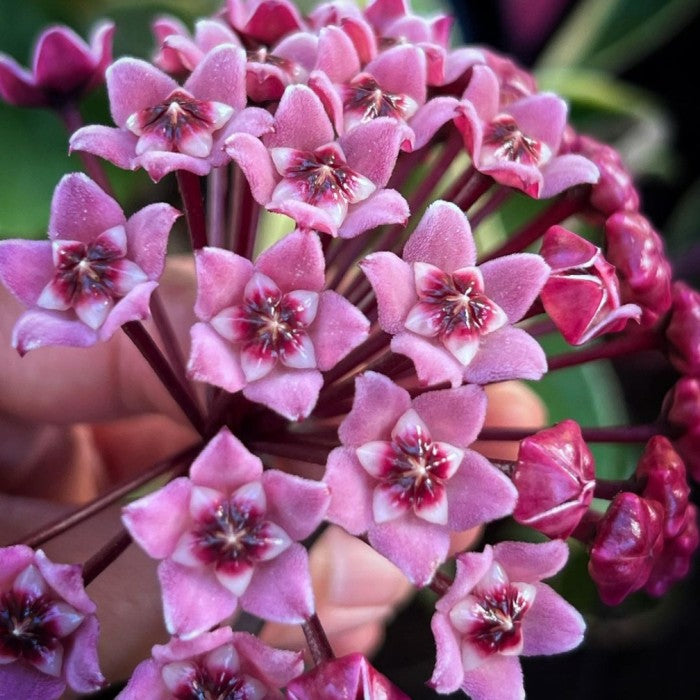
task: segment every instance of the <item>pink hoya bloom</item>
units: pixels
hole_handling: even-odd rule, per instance
[[[365,657],[357,652],[349,655],[322,663],[288,684],[286,691],[287,697],[291,700],[345,700],[360,698],[364,700],[409,700],[409,698],[373,667]]]
[[[131,58],[120,59],[107,69],[107,85],[112,116],[117,128],[95,125],[83,127],[74,133],[70,141],[71,150],[86,151],[102,157],[122,168],[135,169],[143,167],[155,182],[174,170],[185,170],[204,176],[214,167],[222,166],[228,160],[222,149],[223,140],[236,131],[245,131],[258,135],[271,129],[271,116],[259,108],[246,108],[245,79],[245,52],[239,47],[225,43],[211,50],[198,65],[182,87],[171,78],[147,62]]]
[[[536,298],[547,278],[549,269],[539,256],[531,254],[514,254],[476,266],[476,250],[467,217],[453,204],[439,200],[430,206],[404,247],[402,259],[390,252],[372,253],[360,263],[377,296],[380,326],[393,336],[390,349],[407,356],[414,362],[419,380],[424,384],[450,383],[456,387],[464,381],[482,384],[516,378],[539,379],[546,370],[546,359],[539,344],[524,331],[511,325],[522,318]]]
[[[471,386],[425,393],[412,401],[407,391],[380,374],[368,372],[356,379],[353,407],[338,429],[342,445],[329,454],[324,482],[330,487],[332,498],[327,518],[355,535],[367,532],[369,542],[378,552],[397,565],[416,586],[423,586],[430,582],[438,566],[447,557],[450,532],[461,531],[509,514],[515,505],[516,492],[511,482],[483,457],[468,448],[482,428],[487,400],[481,387]]]
[[[518,500],[513,516],[519,522],[534,528],[552,538],[566,538],[573,532],[590,505],[595,485],[595,466],[593,456],[584,441],[578,424],[571,420],[566,420],[551,428],[541,431],[521,441],[516,465],[512,478],[518,492]]]
[[[575,185],[597,182],[599,175],[597,167],[588,159],[578,154],[559,154],[567,117],[567,107],[562,99],[551,93],[540,93],[525,97],[505,105],[501,103],[499,79],[493,71],[482,64],[473,67],[471,79],[462,97],[455,123],[463,135],[465,146],[471,157],[475,168],[503,185],[516,188],[535,198],[549,198]]]
[[[92,34],[89,47],[71,28],[60,26],[50,27],[41,34],[35,46],[31,73],[21,67],[9,56],[0,53],[0,98],[12,105],[27,107],[60,107],[66,102],[78,99],[103,81],[105,69],[112,60],[112,40],[115,28],[113,22],[103,22],[96,27]]]
[[[280,689],[303,671],[303,661],[301,652],[280,651],[267,646],[250,634],[232,631],[230,627],[223,627],[188,640],[173,638],[165,645],[155,645],[152,650],[152,658],[138,665],[125,689],[117,696],[118,700],[158,700],[211,698],[237,700],[281,700],[284,696]]]
[[[0,548],[0,695],[5,698],[20,698],[24,700],[54,700],[60,697],[67,686],[79,693],[88,693],[99,689],[105,682],[98,665],[97,650],[99,628],[94,604],[84,591],[81,566],[56,564],[48,560],[44,553],[22,545]]]
[[[407,203],[397,191],[384,188],[393,170],[400,147],[407,137],[405,127],[392,119],[380,118],[359,126],[335,142],[333,127],[319,98],[306,86],[294,85],[286,89],[275,115],[274,131],[261,141],[248,134],[234,134],[226,143],[226,151],[238,164],[246,175],[255,199],[272,211],[284,214],[294,219],[300,229],[312,229],[346,238],[352,238],[369,229],[383,224],[404,223],[409,212]]]
[[[319,33],[323,27],[336,26],[342,29],[343,33],[350,39],[361,64],[369,63],[378,53],[377,38],[372,27],[365,18],[361,10],[356,3],[350,0],[334,0],[336,1],[318,4],[309,14],[308,19],[313,29]]]
[[[437,647],[437,661],[430,684],[440,693],[451,693],[461,688],[474,700],[521,700],[525,697],[521,667],[518,656],[547,655],[568,651],[579,645],[583,637],[585,625],[580,613],[540,580],[556,574],[565,564],[568,554],[564,541],[556,540],[540,544],[505,542],[486,547],[483,553],[465,553],[457,556],[457,570],[454,583],[437,603],[432,625]]]
[[[326,485],[273,470],[264,471],[261,461],[250,452],[224,427],[208,444],[191,466],[190,476],[177,478],[161,489],[131,503],[123,509],[123,522],[136,542],[153,558],[163,560],[158,567],[167,630],[188,640],[231,616],[238,606],[262,618],[291,624],[300,623],[313,613],[314,605],[306,549],[297,542],[311,535],[324,517],[330,498]]]
[[[305,29],[305,24],[295,4],[287,0],[226,0],[227,18],[235,29],[244,36],[271,45],[286,35],[299,30]]]
[[[0,278],[15,297],[30,309],[17,321],[13,334],[13,345],[22,354],[45,345],[67,345],[85,347],[110,338],[121,324],[149,317],[149,299],[163,271],[168,235],[179,212],[165,203],[152,204],[138,211],[127,220],[117,202],[84,174],[74,173],[65,176],[59,183],[52,199],[48,241],[7,240],[0,243]]]
[[[567,342],[573,345],[581,345],[602,334],[621,331],[630,319],[639,320],[642,310],[635,304],[620,305],[620,290],[614,266],[607,261],[600,249],[587,240],[560,226],[552,226],[545,234],[540,254],[551,268],[551,275],[541,293],[541,300],[547,312]]]
[[[678,281],[672,285],[672,304],[670,312],[670,318],[666,331],[666,337],[668,341],[668,354],[671,362],[678,371],[685,375],[700,378],[700,293],[686,284]]]
[[[324,260],[319,238],[316,234],[295,231],[261,254],[254,264],[245,258],[216,248],[206,248],[196,253],[198,292],[195,311],[201,322],[191,328],[192,346],[188,369],[191,377],[223,388],[232,393],[242,389],[247,398],[265,405],[291,420],[298,420],[309,415],[316,403],[323,380],[321,372],[328,370],[368,336],[369,324],[365,316],[339,294],[324,289]]]

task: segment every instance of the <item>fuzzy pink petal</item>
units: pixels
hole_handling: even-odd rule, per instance
[[[585,628],[585,623],[580,613],[547,585],[540,583],[535,583],[536,594],[532,605],[523,618],[522,626],[523,638],[523,647],[522,654],[526,656],[535,655],[546,655],[560,653],[576,648],[583,639]]]
[[[184,85],[184,89],[188,91],[199,100],[219,102],[232,106],[237,110],[243,109],[246,103],[245,86],[245,69],[246,59],[244,49],[228,44],[224,44],[209,51],[197,66]]]
[[[381,328],[388,333],[394,334],[403,330],[405,321],[409,311],[417,302],[413,272],[411,266],[394,254],[389,252],[377,252],[369,255],[361,261],[360,267],[371,283],[377,297],[379,321]]]
[[[325,284],[324,266],[325,262],[319,238],[315,233],[296,231],[288,235],[260,254],[255,263],[255,268],[275,281],[283,293],[301,289],[320,292]]]
[[[89,347],[95,344],[98,339],[97,333],[83,323],[61,313],[46,312],[41,311],[28,311],[19,318],[13,329],[12,346],[16,348],[21,355],[44,346],[53,345],[60,345],[78,347]]]
[[[137,263],[150,279],[155,280],[161,276],[164,267],[166,250],[169,234],[175,221],[181,215],[178,210],[165,203],[157,203],[149,205],[138,211],[129,218],[126,224],[128,247],[127,257]]]
[[[457,555],[456,560],[456,571],[454,581],[446,593],[435,603],[436,611],[446,614],[459,602],[468,595],[481,579],[487,574],[493,562],[493,550],[491,546],[486,545],[483,552],[468,552]]]
[[[266,146],[270,148],[275,147],[289,147],[304,151],[311,151],[334,140],[333,128],[320,100],[309,87],[294,84],[286,89],[275,114],[275,132],[266,138]]]
[[[238,165],[245,175],[251,189],[251,193],[258,203],[265,204],[270,201],[274,189],[278,181],[278,177],[268,150],[259,139],[245,133],[236,133],[226,140],[225,149],[228,154]]]
[[[434,575],[437,568],[447,557],[449,545],[449,533],[445,527],[427,522],[418,518],[411,512],[406,515],[386,523],[372,525],[368,531],[369,541],[374,548],[398,567],[414,585],[421,587],[428,584]]]
[[[327,75],[333,83],[343,83],[348,81],[360,71],[360,62],[353,44],[350,38],[340,27],[328,26],[321,29],[319,36],[316,64],[315,68]]]
[[[464,381],[483,385],[488,383],[512,379],[540,379],[547,370],[546,356],[538,342],[523,330],[507,326],[482,337],[479,351],[468,367],[464,371]]]
[[[498,258],[485,263],[479,267],[484,281],[484,291],[485,295],[503,309],[512,323],[521,319],[525,314],[537,297],[549,276],[550,269],[541,256],[533,254],[523,253]]]
[[[470,227],[465,215],[455,204],[438,200],[427,209],[416,229],[406,243],[403,252],[403,259],[407,262],[427,262],[449,273],[464,267],[474,266],[476,258],[476,250]]]
[[[295,421],[307,417],[311,412],[316,404],[319,392],[323,384],[323,377],[317,369],[288,369],[278,366],[264,377],[249,384],[244,388],[243,393],[248,399],[264,405],[278,413],[289,420]]]
[[[21,698],[23,700],[58,700],[61,696],[66,687],[66,682],[61,678],[55,678],[47,675],[30,666],[18,663],[0,664],[0,687],[4,696],[9,699]]]
[[[167,700],[167,689],[163,683],[160,666],[151,659],[137,665],[132,674],[126,686],[121,692],[119,696],[120,700],[140,700],[147,697],[153,700]]]
[[[276,213],[283,214],[293,219],[296,223],[298,228],[306,230],[314,230],[336,236],[339,222],[344,218],[348,203],[341,199],[331,202],[327,208],[321,208],[293,198],[285,198],[277,199],[280,193],[279,186],[275,193],[275,200],[266,206],[268,210]],[[283,179],[282,183],[287,183]]]
[[[155,645],[152,649],[152,657],[158,664],[163,665],[175,661],[180,661],[204,654],[232,641],[234,634],[230,627],[220,627],[212,631],[187,640],[174,637],[165,645]]]
[[[565,542],[560,540],[553,540],[548,542],[537,544],[518,542],[505,542],[497,544],[494,548],[494,556],[506,571],[510,580],[528,583],[535,583],[544,578],[548,578],[554,575],[564,567],[568,557],[568,548]]]
[[[93,154],[105,159],[122,169],[135,169],[133,161],[136,156],[135,150],[138,137],[132,133],[123,129],[99,125],[88,125],[77,130],[71,137],[69,143],[69,152],[81,151]]]
[[[486,411],[486,395],[481,387],[471,385],[453,389],[428,392],[417,397],[413,403],[413,407],[430,428],[433,441],[442,441],[458,447],[468,447],[476,438],[483,425]]]
[[[226,160],[224,145],[224,141],[235,133],[245,133],[257,137],[273,132],[274,126],[274,120],[272,116],[267,110],[256,107],[248,107],[236,113],[220,131],[215,132],[212,150],[212,163],[218,166],[224,164]],[[217,153],[221,153],[222,163]]]
[[[259,479],[262,473],[262,464],[259,458],[251,454],[235,436],[227,428],[222,428],[199,455],[190,469],[190,477],[196,485],[203,486],[225,492],[232,492],[242,485]]]
[[[193,638],[232,615],[237,606],[237,598],[220,584],[212,572],[207,569],[198,569],[186,567],[166,559],[158,567],[158,576],[162,591],[163,607],[166,627],[171,634],[175,634],[184,639]]]
[[[144,320],[150,317],[150,298],[153,292],[158,287],[158,282],[146,282],[137,285],[125,296],[116,303],[109,313],[99,331],[99,340],[107,340],[126,322],[138,320]]]
[[[191,493],[191,481],[183,476],[172,481],[162,488],[125,506],[122,510],[122,520],[132,537],[149,556],[156,559],[162,559],[171,555],[187,524],[189,504]]]
[[[55,90],[61,93],[67,93],[79,87],[94,70],[94,60],[88,51],[85,43],[82,38],[66,27],[59,26],[49,28],[42,33],[37,42],[34,52],[33,71],[37,84],[48,90]]]
[[[94,614],[96,607],[85,591],[82,575],[82,569],[81,565],[56,563],[48,559],[42,550],[37,550],[35,556],[35,562],[44,579],[58,594],[61,598],[77,610],[86,615]]]
[[[105,683],[105,679],[100,670],[97,649],[99,633],[99,624],[97,618],[90,615],[81,625],[72,637],[70,646],[66,651],[63,668],[66,680],[72,689],[80,693],[89,693],[100,689]]]
[[[278,524],[294,540],[298,541],[306,538],[317,528],[324,516],[330,502],[330,493],[328,487],[324,484],[274,470],[269,470],[263,474],[262,481],[267,499],[266,517]]]
[[[122,210],[115,200],[104,192],[95,182],[82,173],[71,173],[63,177],[55,189],[51,205],[51,212],[48,229],[49,238],[53,240],[59,238],[86,243],[90,242],[107,229],[125,225],[126,221]]]
[[[436,664],[429,685],[442,694],[452,693],[458,690],[463,681],[464,675],[459,642],[447,616],[438,612],[432,617],[431,628],[436,642]]]
[[[269,647],[253,635],[236,631],[232,636],[233,645],[238,653],[241,665],[241,670],[262,679],[271,686],[275,688],[284,687],[295,677],[303,672],[303,660],[301,652],[282,651]],[[251,668],[254,673],[249,673]]]
[[[158,183],[165,175],[178,170],[186,170],[200,176],[206,175],[211,171],[212,163],[210,158],[195,157],[187,154],[167,151],[149,150],[134,159],[133,163],[135,167],[141,167],[145,169],[152,180]]]
[[[30,548],[24,545],[11,545],[11,546],[0,548],[0,590],[7,590],[11,588],[16,577],[25,569],[29,566],[34,563],[34,551]]]
[[[440,127],[455,117],[458,102],[456,98],[448,96],[440,96],[432,99],[422,106],[409,122],[409,126],[415,134],[414,149],[419,149],[428,144]]]
[[[509,515],[513,511],[517,498],[517,491],[511,481],[490,464],[487,459],[475,452],[468,450],[457,472],[447,483],[449,508],[449,528],[454,531],[461,531]],[[483,494],[489,494],[486,499]]]
[[[10,57],[5,55],[0,55],[0,97],[10,105],[30,107],[46,106],[49,100],[43,90],[36,85],[33,75]]]
[[[343,358],[353,349],[366,340],[369,330],[369,322],[363,314],[342,296],[332,291],[325,291],[320,296],[316,319],[309,331],[315,349],[317,365],[321,371],[327,371]]]
[[[250,585],[241,598],[241,606],[247,611],[264,619],[289,624],[300,624],[314,612],[314,602],[309,567],[308,555],[305,548],[299,544],[293,543],[287,550],[270,561],[257,564]]]
[[[198,293],[194,309],[200,319],[207,321],[223,310],[242,301],[245,286],[253,275],[253,264],[245,258],[218,248],[206,247],[196,252],[195,260],[196,264]]]
[[[464,677],[463,688],[473,700],[524,700],[525,696],[521,664],[517,656],[511,656],[493,655],[487,662],[472,671],[467,672]]]
[[[558,96],[552,93],[537,93],[537,94],[525,97],[509,105],[507,110],[514,118],[522,132],[529,137],[545,143],[555,154],[559,149],[562,136],[567,120],[567,107],[565,102]]]
[[[314,71],[309,75],[308,85],[320,99],[329,118],[338,134],[342,135],[344,131],[344,117],[342,100],[338,91],[333,83],[327,75],[321,71]]]
[[[107,89],[109,94],[112,118],[117,126],[124,127],[129,116],[145,108],[154,107],[164,100],[178,85],[174,80],[147,62],[132,58],[121,58],[108,68],[106,72]]]
[[[329,486],[331,493],[331,500],[327,516],[328,520],[341,526],[351,534],[358,535],[367,531],[373,518],[371,493],[375,482],[360,465],[352,448],[342,447],[334,450],[329,454],[324,481]]]
[[[478,119],[484,122],[489,122],[498,114],[500,89],[498,79],[493,71],[485,65],[476,65],[473,69],[471,78],[462,98],[473,106]]]
[[[426,65],[425,54],[413,44],[400,44],[379,54],[365,69],[369,73],[374,76],[383,90],[389,93],[408,95],[420,105],[424,104],[426,100]]]
[[[339,435],[342,442],[347,445],[358,447],[373,440],[389,440],[393,429],[397,421],[412,405],[408,392],[394,383],[383,375],[373,372],[366,372],[355,379],[355,392],[353,406],[339,428]]]
[[[543,199],[552,197],[575,185],[587,183],[592,184],[598,182],[600,175],[598,168],[593,162],[578,154],[565,154],[552,158],[542,169],[544,180],[539,196]]]
[[[191,348],[187,368],[188,376],[198,381],[207,382],[233,393],[237,392],[245,386],[246,382],[241,366],[239,356],[229,343],[220,336],[209,324],[197,323],[191,329]]]
[[[347,216],[338,230],[338,234],[341,238],[348,239],[353,238],[368,230],[384,224],[396,224],[405,225],[410,213],[407,201],[397,191],[390,189],[382,189],[375,192],[363,201],[350,207]]]
[[[30,307],[35,305],[46,285],[53,277],[55,269],[52,257],[52,245],[50,241],[5,240],[0,242],[0,280],[16,298],[26,306]]]
[[[442,345],[409,332],[401,332],[394,336],[390,346],[393,352],[405,355],[413,361],[419,381],[424,385],[431,385],[449,382],[454,388],[462,384],[462,365]]]

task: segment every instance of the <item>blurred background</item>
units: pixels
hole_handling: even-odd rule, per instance
[[[426,13],[449,11],[457,16],[454,41],[484,44],[508,54],[535,72],[541,89],[557,91],[569,102],[573,126],[617,147],[637,179],[646,215],[663,234],[678,277],[700,285],[700,138],[700,100],[695,96],[697,48],[700,37],[700,0],[452,0],[412,0],[414,10]],[[573,544],[571,563],[555,582],[557,589],[586,615],[590,630],[583,648],[566,656],[523,661],[529,698],[698,698],[700,691],[694,667],[700,618],[698,571],[659,602],[639,593],[612,610],[600,603],[585,570],[586,554]],[[68,157],[65,128],[52,114],[37,110],[15,109],[0,103],[0,237],[44,237],[53,188],[63,174],[81,168],[77,156]],[[0,4],[0,49],[27,66],[34,40],[43,27],[56,22],[68,24],[85,37],[96,20],[108,16],[116,21],[115,56],[132,55],[148,58],[154,49],[149,22],[160,13],[174,14],[187,22],[218,9],[219,0],[3,0]],[[676,379],[654,356],[640,356],[619,365],[604,363],[557,372],[533,386],[545,398],[553,422],[570,416],[587,425],[653,421],[664,394]],[[423,685],[432,672],[434,650],[429,625],[434,597],[424,592],[395,618],[375,664],[415,700],[439,697]],[[119,199],[127,213],[153,200],[177,200],[171,177],[155,186],[143,173],[126,173],[106,164]],[[598,467],[607,478],[623,478],[631,473],[641,449],[635,447],[599,446],[594,450]],[[85,122],[111,124],[104,91],[99,89],[82,105]],[[485,540],[533,537],[508,523],[487,529]],[[507,221],[494,218],[488,226],[507,228]]]

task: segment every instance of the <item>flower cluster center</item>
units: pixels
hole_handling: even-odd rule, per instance
[[[493,148],[492,157],[497,160],[504,160],[537,166],[542,164],[546,159],[548,149],[539,141],[522,133],[515,120],[509,115],[503,114],[495,117],[493,121],[488,125],[484,135],[484,144]]]
[[[290,302],[285,295],[269,296],[248,301],[243,305],[248,332],[248,340],[263,346],[264,351],[276,354],[286,345],[294,342],[296,337],[307,327],[300,317],[299,305]]]
[[[389,117],[404,119],[410,116],[407,101],[404,95],[385,92],[372,76],[365,74],[357,78],[345,87],[343,107],[345,111],[356,111],[360,113],[362,122],[370,121],[378,117]]]
[[[114,287],[114,271],[112,264],[122,257],[116,250],[111,250],[98,243],[85,244],[76,242],[61,246],[58,252],[58,260],[56,268],[56,280],[61,285],[67,302],[71,303],[77,296],[99,292],[114,297],[118,296]]]
[[[45,650],[52,648],[57,644],[57,638],[47,617],[50,609],[50,602],[41,596],[33,596],[10,591],[0,596],[0,658],[9,656],[15,658],[22,658],[31,662],[38,661]]]
[[[213,674],[204,666],[199,665],[191,679],[186,683],[175,689],[173,694],[176,700],[250,700],[245,687],[245,680],[239,675],[223,669]]]

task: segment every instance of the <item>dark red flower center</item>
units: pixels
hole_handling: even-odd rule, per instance
[[[111,249],[99,243],[84,244],[75,242],[63,245],[58,252],[58,262],[56,267],[55,280],[60,288],[64,299],[69,304],[73,304],[77,298],[83,295],[90,296],[96,293],[105,294],[114,298],[119,295],[114,287],[115,277],[115,270],[112,263],[124,257],[117,250]]]
[[[173,693],[176,700],[248,700],[248,694],[245,681],[240,675],[223,670],[213,674],[204,666],[198,665],[193,677],[189,682],[177,688]]]
[[[42,596],[35,597],[10,591],[0,595],[0,656],[8,656],[33,662],[38,662],[46,650],[53,649],[57,644],[57,635],[50,619],[51,602]]]
[[[369,121],[378,117],[390,117],[402,119],[408,118],[411,104],[404,95],[385,92],[374,78],[368,74],[363,74],[354,79],[351,83],[345,86],[343,106],[345,111],[353,111],[361,113],[361,122]]]
[[[527,165],[538,165],[543,162],[547,151],[540,142],[523,134],[516,122],[510,115],[503,114],[497,116],[486,128],[483,141],[484,145],[492,147],[493,159],[517,162]]]

